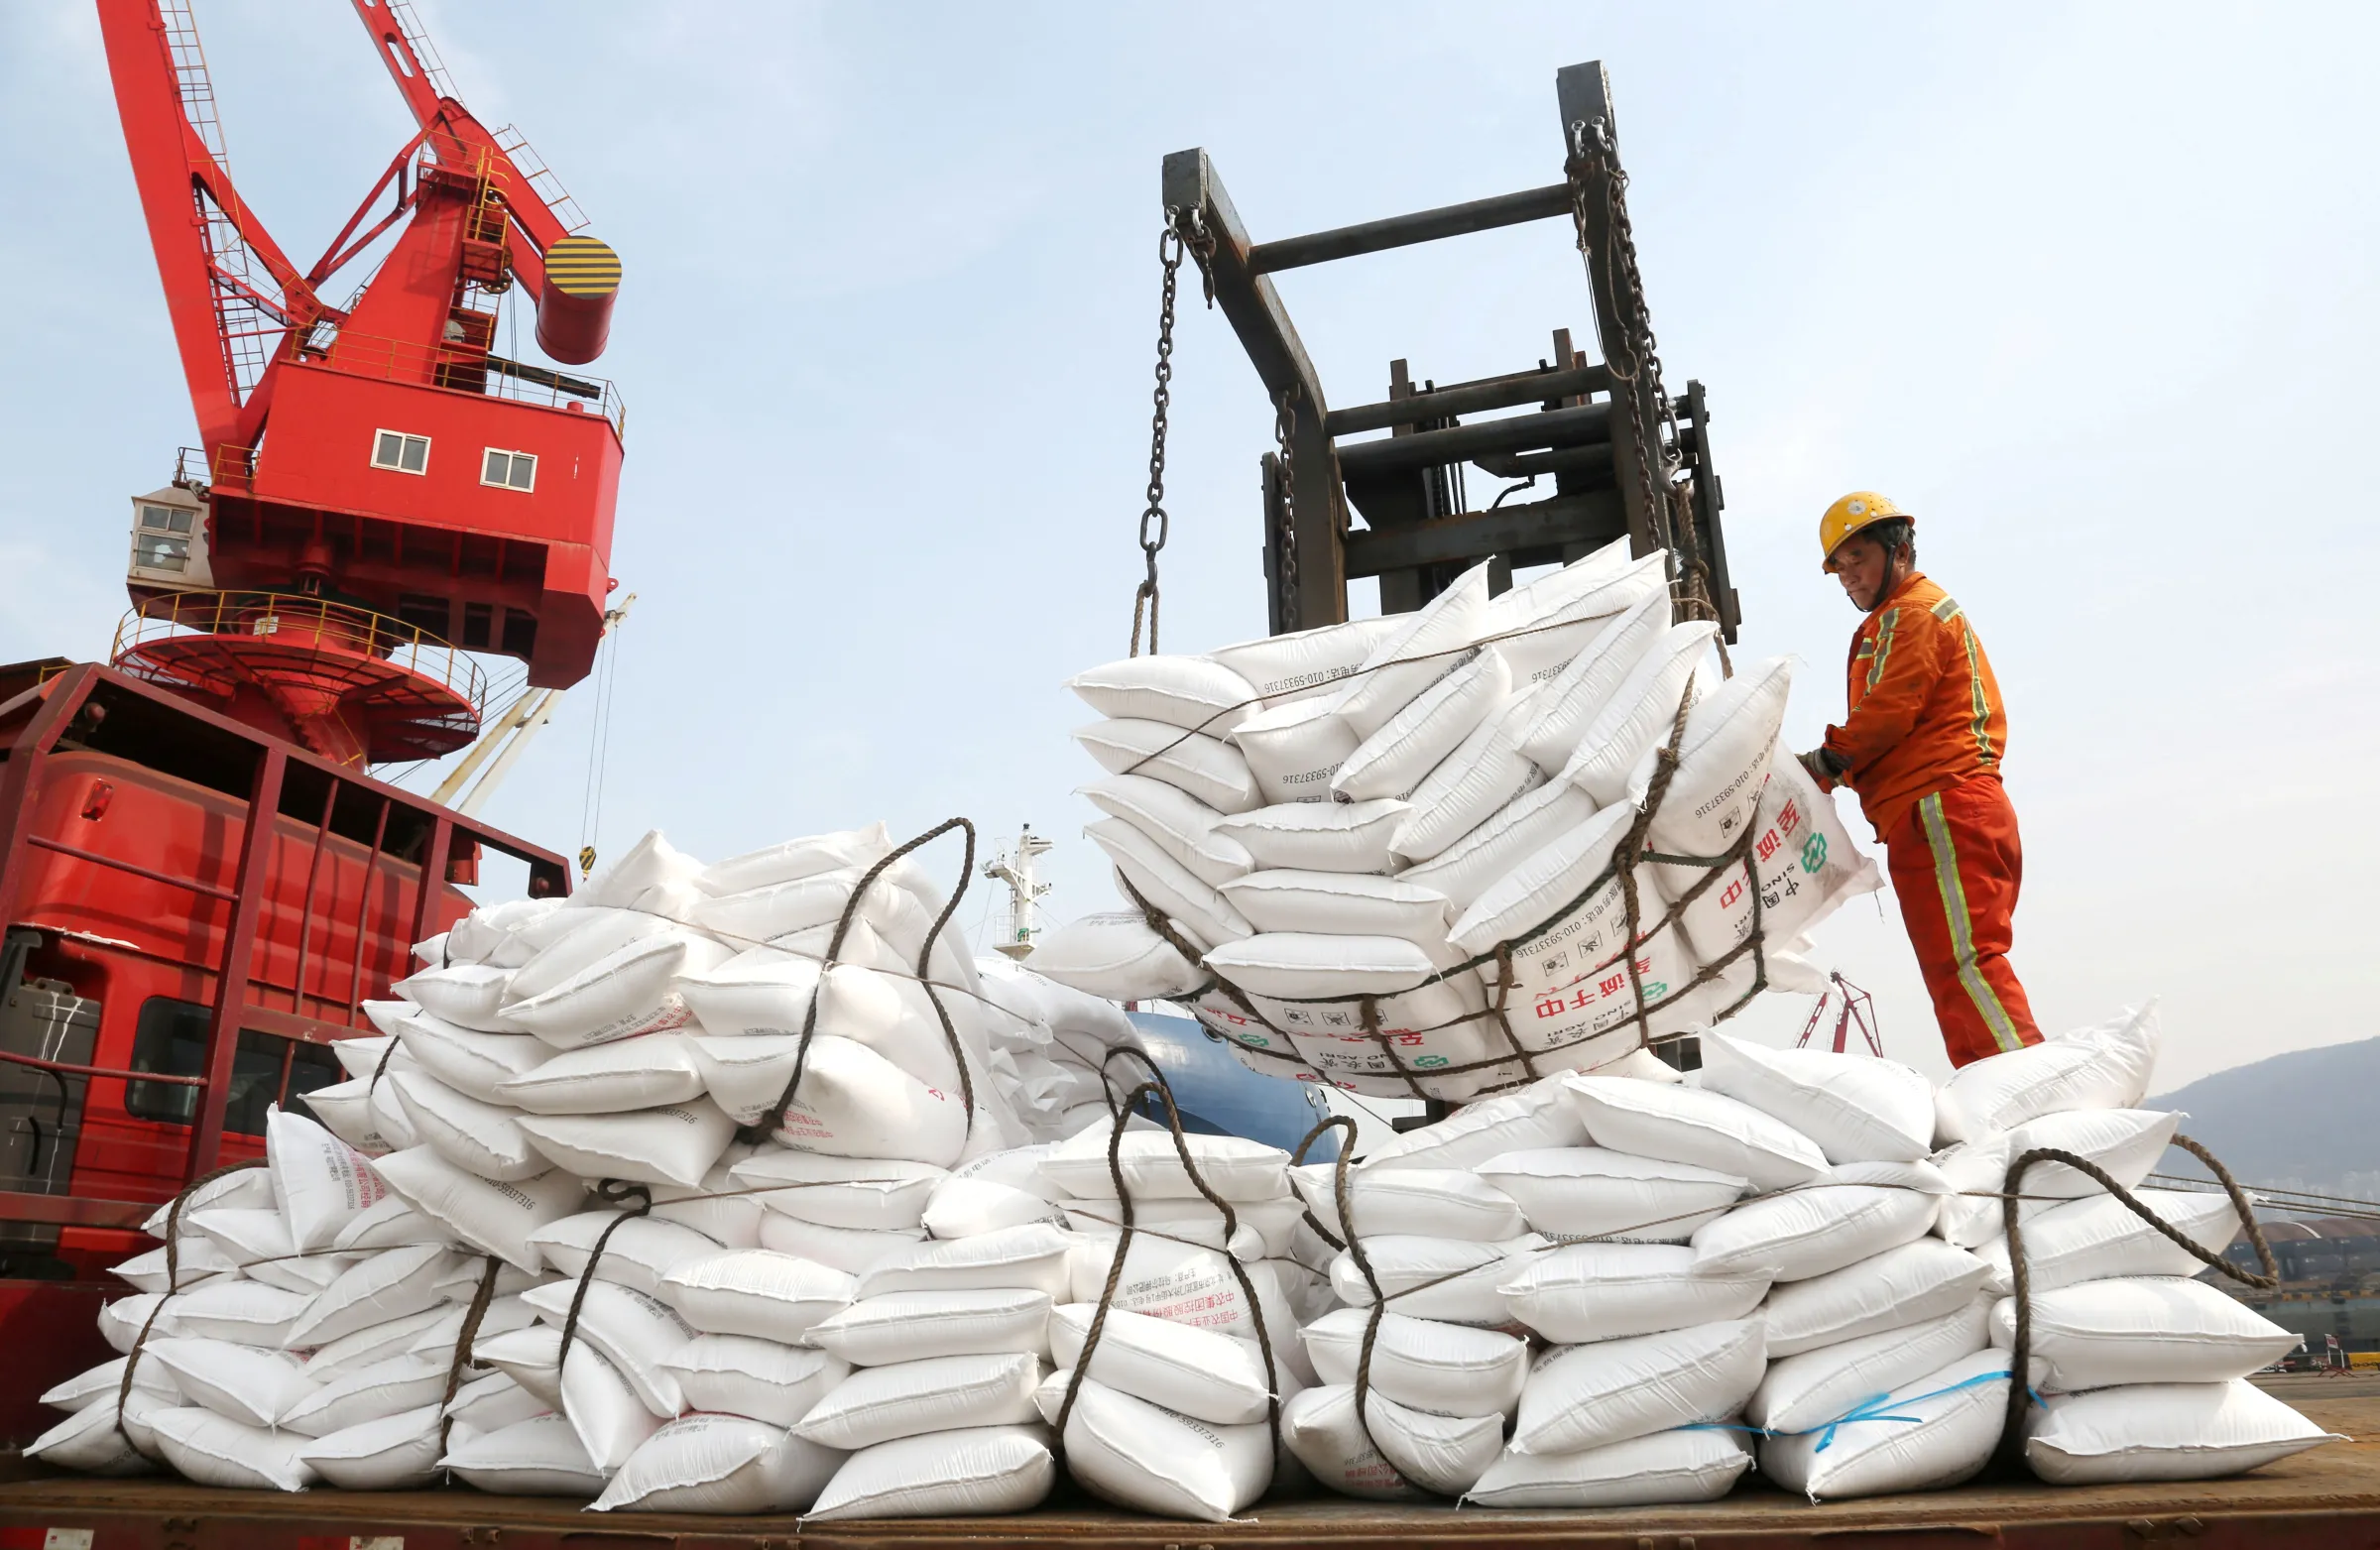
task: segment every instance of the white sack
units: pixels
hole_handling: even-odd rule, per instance
[[[2055,1484],[2074,1485],[2215,1479],[2245,1472],[2326,1442],[2350,1439],[2323,1431],[2288,1405],[2241,1379],[2218,1383],[2151,1383],[2050,1397],[2030,1421],[2024,1456],[2037,1477]]]
[[[1761,1327],[1756,1317],[1586,1345],[1552,1347],[1535,1360],[1523,1388],[1510,1447],[1514,1453],[1553,1454],[1576,1452],[1681,1426],[1720,1422],[1734,1415],[1759,1384],[1767,1369]]]
[[[1529,1455],[1507,1452],[1497,1460],[1465,1496],[1464,1503],[1493,1508],[1582,1508],[1632,1506],[1711,1501],[1726,1496],[1753,1461],[1743,1442],[1730,1431],[1687,1427],[1570,1454]]]
[[[1741,1319],[1760,1303],[1770,1281],[1757,1271],[1724,1275],[1695,1273],[1692,1250],[1680,1246],[1589,1243],[1568,1245],[1534,1256],[1515,1267],[1499,1285],[1511,1317],[1556,1344],[1583,1344]]]
[[[2105,1278],[2046,1291],[2035,1288],[2031,1298],[2030,1357],[2048,1368],[2041,1380],[2046,1390],[2082,1390],[2129,1384],[2215,1383],[2244,1378],[2304,1344],[2304,1340],[2206,1282],[2177,1276]],[[1990,1342],[2001,1350],[2013,1349],[2015,1299],[2000,1299],[1991,1310]]]
[[[1412,809],[1402,800],[1380,799],[1362,802],[1287,802],[1261,807],[1218,821],[1215,832],[1240,843],[1260,867],[1355,873],[1386,873],[1392,870],[1390,848],[1394,836]]]
[[[968,1516],[1028,1511],[1047,1497],[1057,1471],[1046,1425],[997,1426],[906,1437],[863,1449],[847,1458],[806,1515],[808,1522],[921,1516]]]

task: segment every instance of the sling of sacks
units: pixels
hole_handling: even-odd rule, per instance
[[[1832,805],[1776,744],[1790,679],[1782,658],[1719,677],[1712,623],[1673,624],[1664,556],[1629,561],[1623,542],[1492,599],[1483,564],[1415,614],[1344,624],[1188,656],[1135,657],[1079,674],[1069,686],[1106,718],[1075,735],[1110,774],[1083,791],[1106,816],[1085,831],[1113,860],[1125,898],[1141,900],[1180,939],[1178,948],[1139,910],[1081,919],[1044,940],[1034,966],[1054,979],[1114,1000],[1182,999],[1255,1070],[1313,1077],[1362,1093],[1465,1102],[1556,1071],[1586,1069],[1722,1017],[1757,988],[1755,953],[1766,951],[1774,984],[1799,934],[1846,897],[1876,887],[1876,872],[1843,833]],[[1643,853],[1683,860],[1636,862],[1636,939],[1613,859],[1652,797],[1658,751],[1671,743],[1681,703],[1690,703],[1673,778],[1653,809]]]
[[[1714,1500],[1750,1469],[1814,1500],[1948,1488],[1978,1474],[2003,1439],[2016,1312],[2000,1196],[2009,1159],[2042,1145],[2073,1151],[2131,1189],[2153,1169],[2181,1116],[2139,1109],[2155,1050],[2146,1013],[1968,1066],[1938,1094],[1916,1071],[1889,1061],[1707,1037],[1700,1081],[1656,1072],[1557,1076],[1399,1137],[1348,1174],[1348,1196],[1369,1275],[1351,1250],[1333,1263],[1333,1281],[1348,1304],[1302,1331],[1323,1384],[1285,1404],[1284,1439],[1319,1481],[1352,1496],[1451,1496],[1493,1507],[1579,1507]],[[2244,1379],[2298,1340],[2201,1280],[2199,1263],[2076,1169],[2035,1164],[2022,1190],[2024,1253],[2031,1272],[2032,1390],[2023,1456],[2050,1483],[2198,1479],[2239,1473],[2331,1439]],[[2227,1196],[2143,1188],[2137,1198],[2211,1252],[2228,1246],[2241,1221]],[[1360,1418],[1353,1387],[1376,1287],[1383,1298]],[[1332,1170],[1299,1182],[1319,1214],[1335,1202]]]
[[[1035,1396],[1046,1374],[1052,1304],[1070,1297],[1075,1244],[1032,1137],[1059,1134],[1082,1102],[1057,1025],[1086,1050],[1131,1033],[1118,1010],[1006,967],[996,998],[964,955],[933,939],[929,995],[915,974],[945,900],[914,865],[893,862],[847,912],[863,875],[892,850],[883,826],[796,841],[705,869],[653,834],[570,899],[481,908],[415,953],[427,966],[368,1010],[383,1035],[336,1045],[351,1080],[307,1095],[322,1124],[276,1110],[267,1119],[267,1165],[206,1182],[149,1224],[175,1241],[120,1267],[138,1293],[103,1310],[101,1330],[126,1357],[46,1396],[73,1413],[32,1450],[52,1463],[107,1474],[166,1466],[205,1484],[266,1489],[410,1487],[447,1476],[490,1490],[592,1497],[594,1507],[734,1512],[806,1509],[823,1518],[1025,1509],[1047,1493],[1056,1464]]]

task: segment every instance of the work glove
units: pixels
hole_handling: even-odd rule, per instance
[[[1838,756],[1823,747],[1797,756],[1798,762],[1823,791],[1832,791],[1840,781],[1840,775],[1847,767],[1841,763]]]

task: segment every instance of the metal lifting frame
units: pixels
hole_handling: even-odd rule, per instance
[[[1581,189],[1569,182],[1269,243],[1251,242],[1203,148],[1164,158],[1163,206],[1201,225],[1214,246],[1202,259],[1215,298],[1234,328],[1271,399],[1291,394],[1291,485],[1284,503],[1277,455],[1262,458],[1269,620],[1274,634],[1346,620],[1348,579],[1377,575],[1383,613],[1417,609],[1469,565],[1492,559],[1491,589],[1504,590],[1514,566],[1568,561],[1622,536],[1638,557],[1672,545],[1670,514],[1655,509],[1646,491],[1681,483],[1726,638],[1734,641],[1739,616],[1720,530],[1724,497],[1710,455],[1703,386],[1694,382],[1670,404],[1675,439],[1663,437],[1662,386],[1649,369],[1632,383],[1571,348],[1568,329],[1554,332],[1554,357],[1530,370],[1459,385],[1415,387],[1402,360],[1393,362],[1387,401],[1333,412],[1269,274],[1501,226],[1572,215],[1578,198],[1598,334],[1606,360],[1637,353],[1624,331],[1643,306],[1608,220],[1616,155],[1584,171]],[[1572,125],[1604,123],[1617,144],[1607,76],[1600,61],[1561,68],[1556,82],[1566,164]],[[1508,480],[1552,475],[1552,497],[1470,512],[1451,472],[1468,462]],[[1532,404],[1538,412],[1461,423],[1460,417]],[[1613,434],[1614,404],[1639,420],[1638,434]],[[1639,447],[1650,447],[1661,464],[1648,481],[1639,474]],[[1391,436],[1340,446],[1340,438],[1382,429]]]

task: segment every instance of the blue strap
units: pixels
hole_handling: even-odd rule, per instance
[[[1889,1394],[1877,1394],[1862,1400],[1844,1415],[1822,1426],[1800,1433],[1778,1435],[1821,1435],[1814,1452],[1823,1453],[1832,1445],[1838,1431],[1844,1426],[1870,1421],[1917,1423],[1926,1418],[1919,1415],[1889,1413],[1899,1406],[1912,1406],[1984,1384],[2009,1379],[2011,1371],[1977,1374],[1958,1383],[1925,1393],[1897,1398]]]

